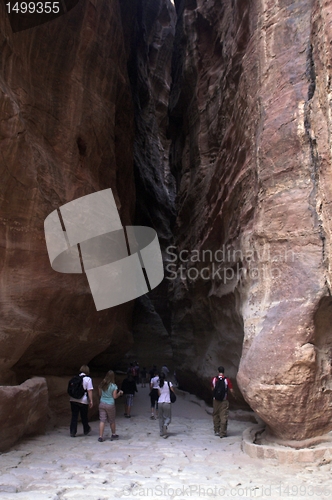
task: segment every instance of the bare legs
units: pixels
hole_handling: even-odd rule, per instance
[[[99,425],[99,438],[103,438],[104,428],[105,428],[105,424],[104,422],[100,422]]]
[[[99,425],[99,438],[103,439],[104,430],[105,428],[105,424],[104,422],[100,422]],[[110,428],[112,432],[112,436],[115,436],[116,434],[116,426],[115,422],[111,424],[110,423]]]

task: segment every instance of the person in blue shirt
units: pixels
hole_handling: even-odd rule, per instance
[[[123,391],[118,391],[118,387],[115,383],[115,379],[114,372],[111,370],[107,372],[105,377],[99,386],[100,403],[99,404],[99,418],[100,422],[99,427],[99,436],[98,441],[103,443],[103,435],[106,421],[110,424],[111,432],[112,430],[111,440],[117,439],[120,437],[116,434],[115,415],[116,417],[115,404],[115,399],[123,395]]]

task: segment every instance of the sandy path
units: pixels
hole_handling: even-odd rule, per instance
[[[98,442],[98,422],[91,422],[92,432],[87,438],[81,434],[81,424],[76,439],[70,438],[68,428],[60,428],[50,431],[45,435],[25,440],[0,457],[0,498],[4,500],[67,500],[72,499],[107,500],[116,498],[175,499],[173,500],[218,498],[233,499],[260,498],[290,498],[313,499],[332,498],[331,464],[305,466],[301,465],[281,466],[272,461],[253,460],[241,452],[241,432],[251,424],[230,419],[228,437],[221,439],[214,436],[211,417],[202,407],[179,397],[173,408],[173,419],[169,428],[170,434],[168,439],[160,438],[158,421],[150,420],[148,388],[140,389],[135,401],[132,419],[124,419],[122,403],[117,406],[117,433],[121,436],[118,441],[105,440],[102,444]]]

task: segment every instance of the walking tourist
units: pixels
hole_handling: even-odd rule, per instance
[[[159,387],[158,391],[159,393],[158,404],[159,420],[160,436],[164,438],[168,438],[168,427],[171,422],[171,406],[170,391],[174,391],[172,383],[167,381],[163,372],[159,376]]]
[[[77,433],[77,428],[78,418],[79,414],[82,422],[84,435],[88,435],[91,430],[88,421],[88,409],[93,407],[93,386],[92,381],[89,375],[90,373],[89,367],[86,365],[81,365],[79,376],[81,380],[77,377],[73,377],[78,379],[78,385],[82,386],[75,388],[82,391],[84,390],[84,393],[82,397],[75,397],[71,396],[70,399],[71,412],[70,435],[71,437],[75,437]]]
[[[98,441],[103,443],[103,435],[106,422],[108,422],[112,433],[111,440],[118,439],[119,437],[116,433],[116,428],[115,419],[116,415],[115,404],[115,400],[123,394],[122,390],[118,391],[118,387],[115,383],[115,379],[114,372],[111,370],[107,372],[105,377],[99,386],[100,403],[99,404],[99,418],[100,422],[99,427],[99,436]]]
[[[224,376],[224,367],[219,365],[218,370],[218,376],[214,377],[212,381],[213,397],[213,419],[214,431],[215,435],[222,438],[227,436],[227,427],[228,421],[229,405],[228,396],[229,392],[233,394],[233,388],[230,379]]]

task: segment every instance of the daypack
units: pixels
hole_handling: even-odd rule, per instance
[[[227,383],[224,377],[220,378],[218,376],[213,392],[213,396],[216,400],[221,401],[223,401],[225,398],[226,393],[227,395]]]
[[[171,403],[175,403],[177,398],[176,399],[176,394],[171,390],[169,382],[168,381],[168,385],[170,394],[170,399]]]
[[[77,376],[72,377],[68,383],[68,387],[67,391],[70,396],[75,399],[81,399],[84,395],[86,392],[83,386],[83,380],[84,376],[79,375],[75,375]]]

